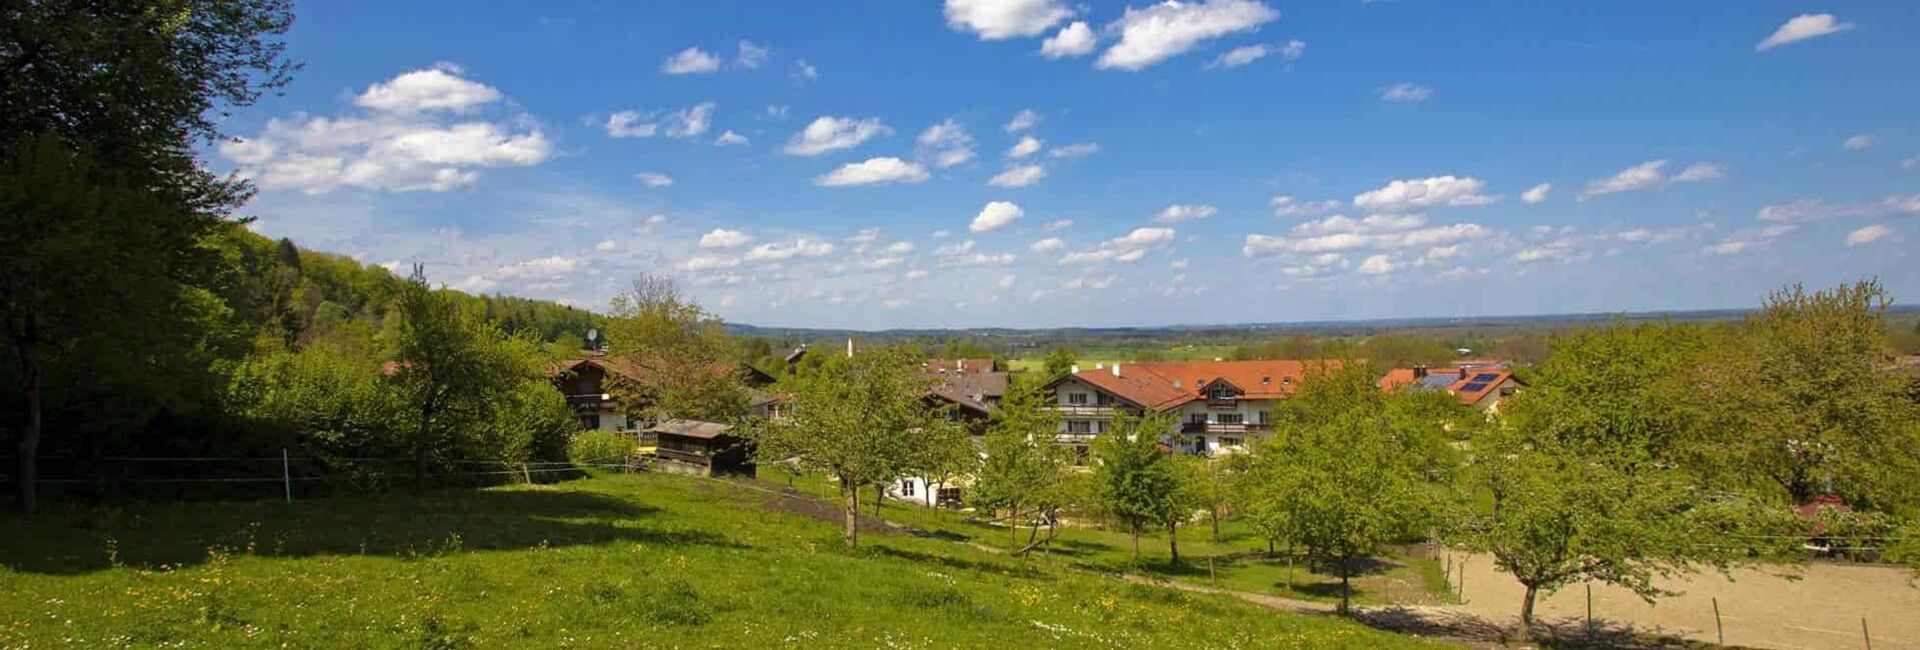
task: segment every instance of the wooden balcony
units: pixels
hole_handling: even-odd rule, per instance
[[[1115,407],[1111,405],[1060,405],[1052,408],[1063,417],[1092,417],[1105,418],[1112,417],[1115,412]]]
[[[1185,434],[1238,435],[1244,435],[1252,431],[1260,431],[1270,428],[1266,425],[1241,423],[1197,422],[1189,422],[1182,423],[1181,432]]]

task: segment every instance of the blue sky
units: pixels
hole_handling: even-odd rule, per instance
[[[252,177],[262,190],[248,209],[259,231],[381,265],[425,264],[432,279],[461,289],[555,299],[597,310],[640,272],[669,275],[728,320],[766,325],[857,327],[1138,325],[1748,307],[1785,282],[1829,285],[1876,275],[1903,299],[1920,299],[1911,245],[1920,232],[1920,8],[1909,2],[1471,2],[1463,0],[1116,2],[985,0],[841,2],[405,2],[300,4],[288,51],[306,65],[286,93],[235,114],[224,126],[237,140],[207,149],[208,165]]]

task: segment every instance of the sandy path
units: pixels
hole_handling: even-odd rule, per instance
[[[1865,617],[1875,650],[1920,650],[1920,589],[1910,583],[1913,572],[1897,568],[1853,565],[1817,564],[1804,567],[1801,580],[1790,580],[1757,570],[1737,570],[1732,583],[1717,573],[1696,574],[1666,581],[1662,587],[1685,592],[1648,605],[1629,591],[1606,585],[1593,585],[1594,617],[1700,641],[1716,642],[1713,598],[1718,600],[1727,643],[1760,648],[1794,649],[1865,648],[1860,619]],[[1487,620],[1510,625],[1516,623],[1524,587],[1496,569],[1490,556],[1470,556],[1455,553],[1451,561],[1457,565],[1465,558],[1465,604],[1454,607]],[[1578,583],[1544,599],[1537,609],[1539,617],[1585,621],[1586,589]]]

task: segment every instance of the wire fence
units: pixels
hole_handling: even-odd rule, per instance
[[[289,501],[302,497],[317,497],[344,491],[379,491],[416,482],[432,487],[477,487],[510,483],[546,483],[582,477],[587,469],[623,470],[638,469],[635,465],[580,463],[568,461],[513,461],[482,459],[430,459],[422,472],[413,458],[291,455],[267,457],[235,456],[180,456],[42,457],[35,481],[45,491],[108,497],[171,498],[262,498],[276,495]],[[18,459],[0,456],[0,470],[13,470]],[[0,485],[13,483],[15,475],[0,472]]]

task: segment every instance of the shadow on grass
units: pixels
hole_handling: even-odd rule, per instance
[[[73,509],[26,521],[9,522],[7,534],[0,537],[0,564],[16,571],[51,574],[81,574],[120,565],[137,567],[190,566],[206,561],[211,551],[275,557],[330,555],[365,555],[412,558],[461,552],[589,545],[626,541],[668,545],[742,546],[719,535],[700,531],[668,530],[644,525],[659,512],[654,508],[602,494],[548,488],[516,490],[446,490],[417,495],[394,493],[287,503],[180,503]]]
[[[1052,580],[1053,576],[1032,567],[954,557],[896,548],[882,545],[863,546],[857,553],[902,559],[918,563],[934,564],[951,569],[987,573],[1016,578],[1040,580]]]
[[[1531,643],[1546,648],[1618,648],[1660,650],[1689,650],[1721,647],[1713,644],[1682,639],[1659,629],[1641,629],[1615,621],[1595,620],[1591,626],[1579,619],[1536,620]],[[1374,628],[1397,633],[1448,638],[1503,645],[1523,643],[1515,627],[1502,625],[1464,613],[1399,607],[1376,607],[1357,611],[1352,619]]]

